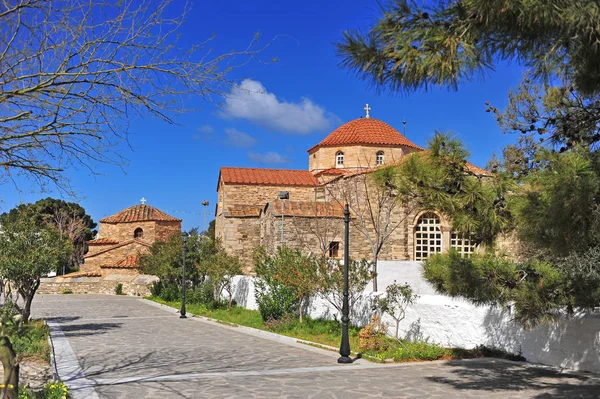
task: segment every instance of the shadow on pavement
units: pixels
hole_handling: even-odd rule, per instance
[[[84,323],[80,324],[61,324],[60,327],[63,332],[67,338],[73,337],[77,337],[94,335],[103,334],[107,332],[121,327],[122,323]]]
[[[502,361],[495,362],[489,361],[484,362],[472,361],[460,361],[456,362],[450,362],[446,365],[453,368],[450,372],[456,377],[427,377],[431,382],[450,385],[458,390],[491,391],[521,391],[525,390],[534,391],[547,391],[533,397],[540,398],[598,398],[600,390],[600,376],[568,373],[561,373],[556,370],[538,367],[528,367],[518,363],[513,364]]]

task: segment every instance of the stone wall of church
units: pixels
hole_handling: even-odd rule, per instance
[[[176,235],[181,234],[181,222],[177,221],[156,221],[155,234],[155,240],[162,241],[167,241],[172,235]]]
[[[244,274],[252,274],[253,270],[253,255],[254,249],[260,245],[260,219],[257,217],[245,217],[241,218],[231,217],[221,217],[221,236],[216,236],[221,238],[225,249],[228,254],[238,257],[242,265]]]
[[[341,150],[344,154],[344,168],[348,169],[357,168],[372,167],[376,166],[376,155],[378,151],[384,151],[384,162],[387,163],[398,161],[405,155],[411,152],[410,148],[402,147],[376,146],[354,145],[356,146],[324,147],[318,149],[309,155],[309,171],[317,171],[332,168],[336,168],[336,154]]]
[[[225,211],[229,206],[236,205],[264,205],[268,202],[277,200],[279,191],[289,191],[290,200],[299,201],[315,201],[315,187],[305,186],[275,186],[257,185],[235,184],[227,184],[222,186],[219,194],[223,196],[222,201]]]
[[[134,231],[138,228],[143,228],[143,239],[151,243],[157,239],[157,223],[153,221],[143,221],[145,222],[121,223],[112,224],[106,223],[100,223],[98,238],[109,238],[118,240],[120,242],[125,242],[134,238]]]

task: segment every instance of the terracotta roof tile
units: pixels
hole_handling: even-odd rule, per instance
[[[100,277],[103,275],[99,272],[95,271],[77,271],[79,272],[75,272],[60,276],[56,276],[60,278],[83,277]]]
[[[270,185],[295,186],[316,186],[320,184],[313,174],[306,170],[284,170],[278,169],[246,168],[222,167],[220,171],[220,178],[224,183],[235,184]]]
[[[324,175],[338,175],[349,174],[348,170],[343,169],[339,168],[332,168],[328,169],[322,170],[315,173],[315,177],[318,177]]]
[[[93,246],[98,245],[98,246],[103,245],[112,245],[117,244],[120,242],[119,241],[114,239],[108,238],[97,238],[99,239],[92,240],[85,242],[89,245]]]
[[[410,141],[391,126],[382,121],[371,118],[359,118],[342,125],[336,129],[317,145],[308,150],[310,152],[314,149],[321,147],[351,145],[365,144],[376,145],[405,146],[417,149],[422,149]]]
[[[292,201],[286,200],[283,209],[284,216],[315,217],[344,217],[344,207],[340,204],[336,202],[330,202]],[[280,216],[282,213],[282,201],[276,201],[269,204],[271,205],[274,215]]]
[[[137,268],[139,263],[139,258],[135,256],[128,256],[125,258],[121,259],[113,264],[106,265],[102,265],[101,268]]]
[[[181,222],[181,220],[168,215],[154,207],[144,204],[140,204],[125,209],[114,215],[101,219],[100,222],[105,223],[123,223],[147,221],[176,221]]]
[[[263,207],[259,205],[260,206],[252,205],[235,205],[227,208],[224,213],[224,217],[259,217]]]

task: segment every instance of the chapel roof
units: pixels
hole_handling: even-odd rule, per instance
[[[101,219],[100,222],[105,223],[124,223],[148,221],[172,221],[181,222],[181,219],[170,216],[154,207],[146,204],[139,204],[125,209],[111,216]]]
[[[222,167],[220,171],[220,178],[224,183],[237,184],[266,185],[299,186],[316,186],[320,184],[312,173],[306,170],[288,170],[276,169],[254,168]]]
[[[304,201],[300,201],[286,200],[283,206],[281,200],[279,201],[269,202],[264,208],[271,207],[272,211],[275,216],[281,216],[282,212],[286,216],[309,217],[344,217],[344,206],[336,202]]]
[[[114,245],[119,243],[119,241],[118,240],[110,238],[98,238],[96,239],[87,241],[86,243],[91,246]]]
[[[135,256],[128,256],[126,257],[121,259],[113,263],[102,265],[101,268],[134,268],[138,267],[139,263],[139,258]]]
[[[422,149],[410,141],[391,126],[381,120],[370,118],[359,118],[346,123],[337,128],[318,144],[309,149],[308,152],[320,147],[351,145],[360,145],[358,144],[371,145],[404,146],[416,149]]]

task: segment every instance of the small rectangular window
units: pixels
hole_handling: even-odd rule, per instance
[[[329,245],[329,249],[328,253],[330,258],[337,258],[339,255],[339,242],[330,242]]]

